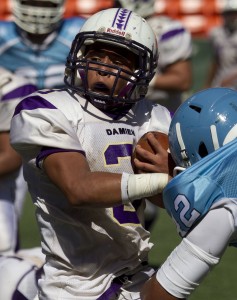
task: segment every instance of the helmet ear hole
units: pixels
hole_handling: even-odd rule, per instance
[[[198,152],[201,158],[202,158],[208,155],[208,152],[205,144],[203,142],[199,145],[199,149]]]
[[[201,109],[202,111],[201,107],[199,107],[196,105],[190,105],[190,107],[191,109],[197,111],[195,112],[201,113]]]

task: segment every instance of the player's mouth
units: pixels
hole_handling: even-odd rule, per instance
[[[109,95],[110,93],[110,88],[105,84],[101,82],[97,83],[95,83],[91,89],[92,92],[93,90],[93,92],[102,94]]]

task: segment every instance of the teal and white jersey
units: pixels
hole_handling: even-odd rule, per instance
[[[38,89],[49,88],[64,87],[64,72],[66,59],[70,49],[73,40],[75,36],[79,31],[85,20],[84,18],[78,17],[70,18],[64,20],[59,30],[50,34],[43,43],[39,45],[31,43],[18,33],[15,23],[12,21],[0,21],[0,66],[5,68],[18,75],[24,77],[29,81],[36,85]]]
[[[216,151],[210,154],[172,179],[163,192],[163,199],[166,210],[175,222],[179,233],[182,237],[186,236],[189,232],[206,214],[210,210],[222,206],[226,206],[231,202],[237,202],[237,186],[236,182],[237,172],[237,139],[227,144]]]

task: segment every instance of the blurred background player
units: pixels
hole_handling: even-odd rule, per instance
[[[115,0],[115,6],[129,9],[137,13],[146,19],[156,34],[159,48],[159,60],[157,72],[149,86],[147,98],[168,108],[172,114],[174,113],[184,99],[183,92],[188,92],[192,85],[192,68],[191,64],[192,46],[192,38],[190,33],[180,21],[172,19],[169,17],[161,15],[155,15],[155,0]]]
[[[73,38],[79,30],[85,19],[78,17],[63,19],[63,15],[65,7],[65,0],[11,0],[12,10],[14,21],[0,21],[0,66],[1,66],[32,81],[38,88],[55,88],[63,86],[63,79],[65,60],[69,51]]]
[[[42,275],[42,267],[44,263],[45,258],[41,251],[41,248],[35,247],[36,248],[23,249],[17,252],[13,255],[7,256],[0,256],[0,299],[9,300],[31,300],[36,299],[38,286],[38,280]]]
[[[143,18],[128,10],[111,8],[95,14],[87,20],[75,38],[66,62],[65,82],[68,89],[39,91],[23,99],[16,109],[11,128],[11,142],[23,158],[24,173],[36,210],[37,220],[41,235],[41,245],[46,258],[44,269],[44,278],[39,280],[39,299],[57,299],[58,295],[63,299],[139,299],[140,287],[154,271],[147,263],[149,250],[152,246],[149,240],[150,234],[143,226],[144,203],[141,199],[160,194],[169,179],[168,172],[168,152],[161,147],[162,160],[159,173],[145,174],[134,174],[131,159],[134,148],[141,136],[148,131],[160,131],[167,134],[170,122],[170,113],[166,108],[145,99],[147,88],[155,72],[158,52],[156,38],[150,26]],[[78,81],[79,73],[82,80]]]
[[[27,191],[25,182],[22,177],[20,165],[21,161],[18,154],[9,146],[9,140],[10,121],[14,111],[15,106],[20,97],[25,95],[33,91],[32,87],[34,83],[37,88],[54,88],[63,86],[63,82],[65,65],[65,61],[71,45],[72,40],[84,22],[84,18],[79,18],[63,19],[64,6],[65,4],[64,0],[12,0],[12,9],[14,17],[14,22],[10,21],[0,21],[0,65],[18,75],[16,77],[5,71],[1,70],[2,87],[1,116],[1,175],[6,176],[1,180],[0,189],[1,196],[0,201],[0,206],[2,205],[0,220],[1,226],[6,230],[1,230],[0,237],[0,252],[14,251],[16,244],[16,233],[18,229],[17,225],[25,196]],[[9,101],[12,97],[14,101]]]
[[[220,261],[228,246],[237,246],[237,188],[236,184],[237,166],[237,121],[236,117],[237,97],[237,91],[227,88],[211,88],[195,94],[183,103],[172,118],[169,133],[170,150],[173,158],[178,166],[184,171],[172,179],[165,188],[163,194],[163,199],[166,210],[175,222],[179,235],[183,238],[181,242],[172,252],[152,279],[145,284],[142,300],[153,300],[160,299],[164,300],[185,299],[189,297],[207,275]]]
[[[26,184],[23,178],[21,164],[21,158],[17,152],[12,148],[9,142],[10,124],[15,108],[21,99],[23,97],[37,90],[36,87],[23,78],[15,75],[0,67],[0,178],[1,176],[0,185],[0,255],[14,253],[18,245],[17,237],[18,235],[18,224],[23,202],[25,198],[27,189]]]
[[[172,19],[166,16],[159,15],[155,15],[154,5],[156,1],[152,0],[115,0],[115,7],[121,7],[129,9],[137,13],[146,19],[156,34],[158,43],[159,53],[157,72],[149,86],[148,92],[146,98],[160,104],[168,108],[171,113],[174,113],[184,99],[183,93],[190,90],[192,83],[192,68],[191,64],[192,46],[192,38],[190,33],[180,21]],[[147,203],[145,218],[145,227],[150,230],[158,214],[158,208],[149,201]]]
[[[224,6],[221,14],[224,23],[210,30],[208,38],[213,53],[213,57],[206,82],[205,87],[212,87],[223,86],[228,87],[237,88],[237,57],[236,53],[237,45],[237,1],[233,0],[227,0]]]

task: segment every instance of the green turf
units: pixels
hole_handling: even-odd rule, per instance
[[[234,248],[229,247],[226,252],[219,265],[215,269],[203,282],[201,286],[197,289],[190,299],[193,300],[204,300],[208,299],[213,300],[237,300],[237,287],[235,284],[237,273],[235,269],[237,257],[237,252]],[[165,259],[172,249],[181,241],[176,233],[175,227],[171,220],[167,215],[165,211],[161,210],[159,216],[154,225],[152,232],[152,239],[154,246],[150,254],[150,262],[154,265],[160,265]],[[194,82],[192,91],[196,91],[202,88],[210,61],[210,53],[205,40],[199,40],[194,41],[193,71],[194,75]],[[39,235],[34,216],[34,208],[29,197],[27,197],[22,218],[20,225],[21,247],[28,247],[37,246],[40,244],[39,239]]]

